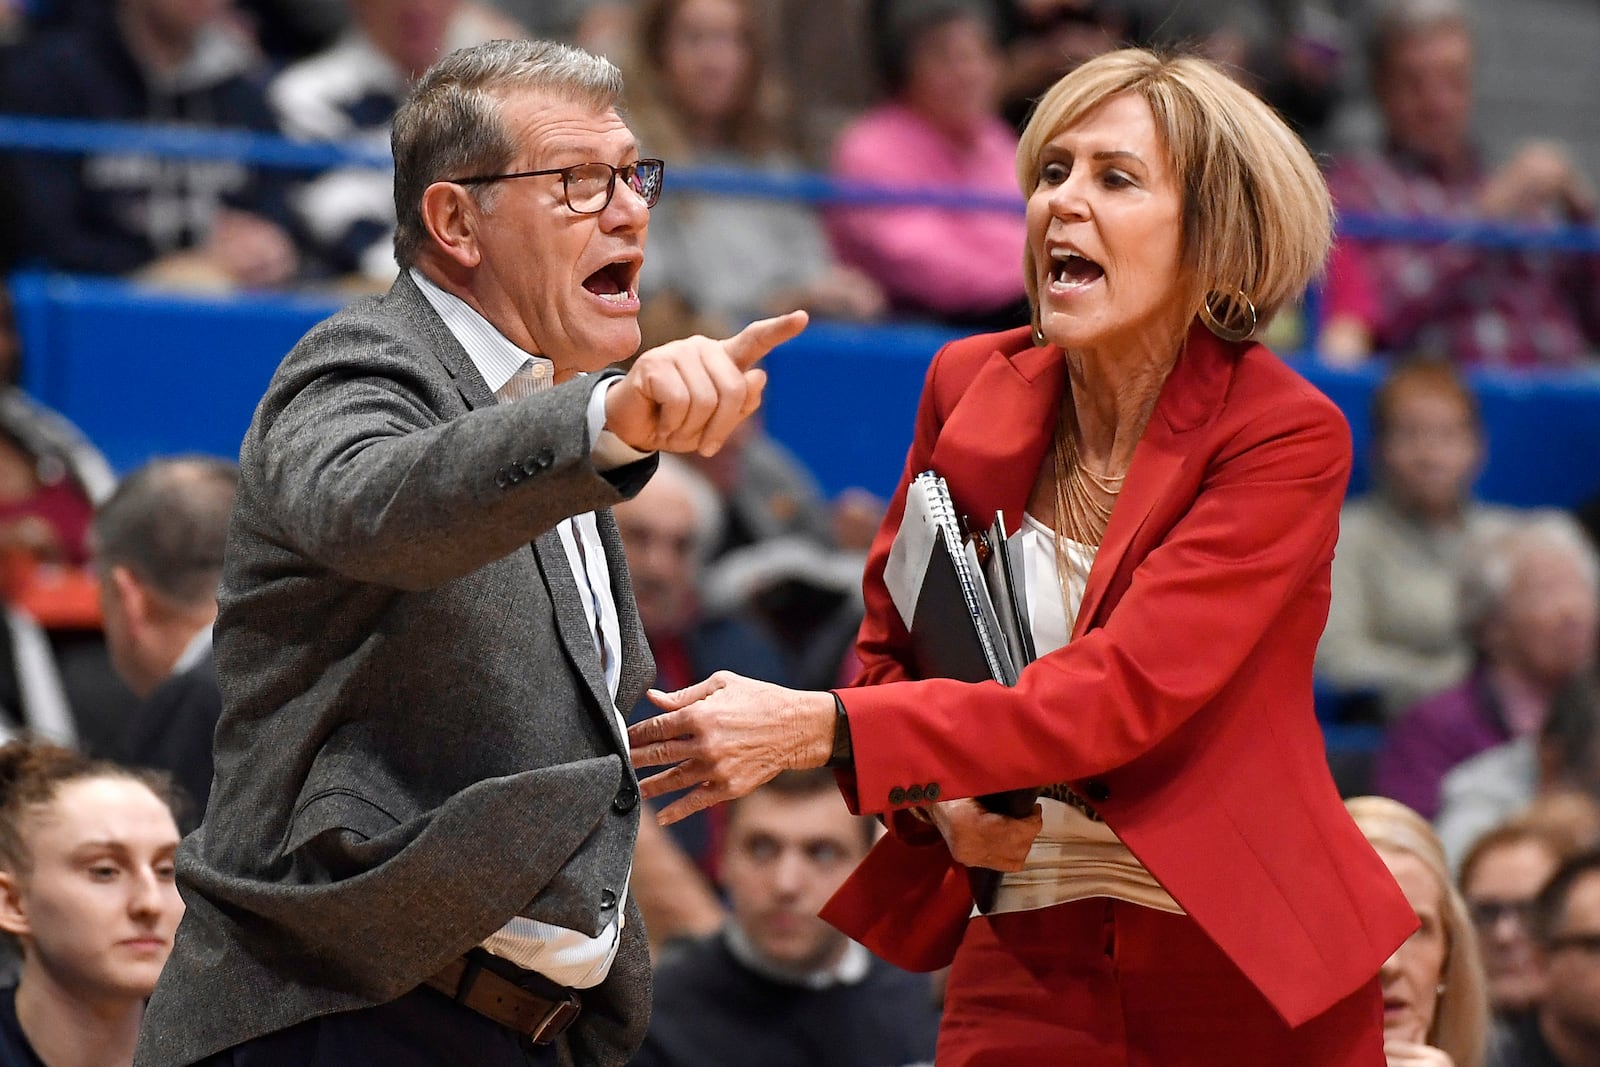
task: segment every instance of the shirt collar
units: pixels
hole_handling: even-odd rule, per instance
[[[830,966],[812,971],[802,971],[778,965],[764,958],[749,938],[736,922],[729,922],[724,928],[723,936],[728,949],[735,959],[749,970],[779,984],[817,990],[839,985],[857,985],[866,977],[870,967],[871,957],[868,949],[853,941],[847,941],[845,949],[837,962]]]
[[[213,627],[208,624],[195,633],[175,662],[170,674],[174,675],[183,674],[198,664],[211,649],[213,641]]]
[[[479,313],[464,301],[435,284],[420,271],[413,267],[409,275],[454,337],[460,343],[491,392],[497,393],[528,360],[548,366],[553,374],[553,363],[544,357],[527,352],[511,342]]]

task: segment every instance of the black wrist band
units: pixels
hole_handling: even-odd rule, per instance
[[[836,715],[832,751],[825,766],[829,768],[839,768],[851,765],[853,761],[853,752],[849,722],[845,707],[837,693],[833,693]]]

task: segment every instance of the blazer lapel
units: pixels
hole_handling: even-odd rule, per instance
[[[583,593],[578,589],[558,528],[546,531],[533,542],[533,551],[555,610],[556,628],[561,642],[594,699],[606,732],[625,750],[612,710],[615,706],[610,694],[582,600]]]
[[[1025,349],[1010,358],[996,350],[963,393],[946,420],[931,456],[932,468],[947,481],[958,510],[978,528],[987,528],[997,510],[1005,515],[1007,533],[1016,531],[1053,433],[1066,376],[1064,359],[1058,347]]]
[[[1155,506],[1180,484],[1178,476],[1190,452],[1194,431],[1208,424],[1220,408],[1229,382],[1235,353],[1198,324],[1192,326],[1180,358],[1164,383],[1148,425],[1135,450],[1122,491],[1112,511],[1106,532],[1092,566],[1072,635],[1080,637],[1095,622],[1112,579]]]

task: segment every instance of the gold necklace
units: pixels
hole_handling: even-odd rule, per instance
[[[1090,471],[1082,463],[1077,448],[1069,397],[1064,398],[1054,440],[1055,479],[1054,484],[1057,533],[1057,564],[1064,582],[1066,573],[1062,568],[1065,561],[1064,537],[1092,547],[1101,544],[1116,499],[1127,475],[1105,475]]]
[[[1100,546],[1116,498],[1126,477],[1099,475],[1085,469],[1077,453],[1070,395],[1064,397],[1054,439],[1055,476],[1054,481],[1056,536],[1054,546],[1054,560],[1064,608],[1069,618],[1074,612],[1074,604],[1080,600],[1086,589],[1086,577],[1078,576],[1068,555],[1067,540],[1091,547]]]

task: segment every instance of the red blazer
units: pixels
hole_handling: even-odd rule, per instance
[[[1016,687],[912,679],[904,629],[883,583],[885,561],[903,513],[906,478],[931,468],[946,478],[959,511],[986,526],[999,508],[1014,528],[1049,448],[1067,373],[1059,349],[1032,347],[1027,330],[969,338],[945,346],[929,368],[904,477],[872,548],[865,576],[866,616],[860,635],[861,688],[844,691],[855,751],[854,772],[840,776],[847,798],[863,813],[890,813],[925,798],[947,799],[1066,781],[1090,801],[1139,860],[1293,1026],[1317,1015],[1365,983],[1416,925],[1415,915],[1384,866],[1346,814],[1331,778],[1312,702],[1312,661],[1329,602],[1329,574],[1351,454],[1348,426],[1334,405],[1260,345],[1226,345],[1196,325],[1152,412],[1093,566],[1071,643],[1028,666]],[[904,816],[823,911],[831,922],[893,962],[920,970],[941,966],[953,956],[971,907],[964,874],[933,831]]]

